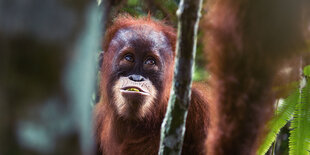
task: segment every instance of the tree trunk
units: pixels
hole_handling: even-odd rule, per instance
[[[173,87],[168,105],[167,111],[162,125],[160,147],[159,154],[181,154],[183,141],[184,137],[186,120],[188,108],[190,103],[190,99],[192,78],[194,59],[196,52],[196,47],[198,26],[200,15],[202,0],[182,0],[179,5],[177,13],[179,21],[178,26],[178,37],[176,51],[177,54],[176,59],[175,73],[174,78]]]
[[[91,108],[90,104],[91,95],[95,80],[95,55],[98,50],[100,40],[99,38],[101,26],[98,19],[98,8],[94,2],[83,0],[76,2],[56,0],[30,0],[26,2],[15,0],[0,0],[0,7],[0,110],[0,154],[92,154],[93,149],[91,131]]]

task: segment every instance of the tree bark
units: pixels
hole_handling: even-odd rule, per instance
[[[194,59],[196,52],[196,47],[198,26],[200,15],[202,0],[182,0],[180,4],[178,9],[177,14],[179,20],[178,27],[178,36],[176,52],[176,61],[174,78],[173,87],[168,105],[167,111],[162,125],[161,132],[161,137],[159,154],[163,155],[164,154],[174,155],[175,154],[181,154],[183,141],[184,137],[186,120],[188,108],[190,103],[190,99],[192,79],[193,68],[194,64]]]

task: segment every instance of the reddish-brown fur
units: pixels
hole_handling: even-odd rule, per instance
[[[210,69],[212,77],[211,82],[212,103],[216,106],[214,113],[212,113],[211,126],[208,133],[207,148],[208,155],[225,155],[229,154],[244,155],[255,155],[260,143],[260,139],[264,133],[265,125],[272,115],[275,96],[271,88],[276,74],[283,60],[304,47],[305,43],[304,33],[305,23],[302,22],[302,13],[308,4],[302,1],[260,0],[248,1],[250,0],[211,0],[209,4],[210,10],[207,16],[207,49],[210,60]]]
[[[107,92],[112,90],[108,86],[109,81],[108,80],[111,73],[111,67],[114,65],[110,61],[114,56],[113,52],[106,52],[104,55],[102,70],[102,81],[101,86],[102,98],[96,107],[95,111],[96,129],[96,135],[97,141],[103,154],[111,155],[116,154],[122,154],[153,155],[158,154],[160,135],[160,128],[166,109],[170,94],[170,90],[173,74],[173,66],[174,62],[167,62],[166,61],[174,61],[174,53],[172,58],[164,58],[164,61],[169,65],[164,72],[164,87],[162,92],[159,92],[159,96],[154,103],[153,112],[143,119],[138,121],[134,120],[126,120],[116,114],[115,108],[111,103],[111,97]],[[206,94],[194,84],[192,91],[191,100],[188,117],[186,125],[186,130],[183,148],[183,154],[204,154],[204,143],[206,139],[207,128],[209,119]],[[105,38],[104,50],[108,51],[109,44],[118,30],[132,26],[139,25],[147,25],[164,33],[169,41],[173,51],[175,50],[175,45],[176,37],[174,29],[163,24],[163,23],[152,20],[149,18],[136,19],[128,16],[120,16],[115,20],[113,25],[109,29]]]
[[[208,154],[213,155],[239,154],[243,155],[256,154],[261,138],[264,133],[264,126],[271,116],[273,111],[273,105],[275,98],[274,93],[271,88],[280,65],[283,60],[304,46],[304,34],[301,16],[302,2],[295,5],[294,1],[283,1],[279,0],[271,1],[267,0],[259,1],[252,1],[218,0],[210,5],[211,9],[207,17],[207,49],[210,60],[211,82],[211,94],[209,100],[215,108],[208,110],[207,105],[206,92],[194,85],[192,92],[191,101],[186,127],[186,133],[183,148],[183,154],[202,154],[204,149],[203,142],[208,134],[206,145]],[[153,113],[146,118],[139,122],[124,120],[116,115],[115,108],[109,102],[110,96],[106,93],[112,89],[106,87],[111,70],[110,69],[113,65],[109,60],[114,57],[114,53],[105,53],[105,62],[102,68],[102,82],[101,86],[102,96],[101,102],[97,105],[95,114],[96,118],[96,128],[97,140],[104,154],[158,154],[160,126],[166,110],[173,74],[173,65],[169,66],[164,73],[165,78],[163,91],[154,106]],[[136,19],[120,16],[108,31],[105,38],[104,51],[109,48],[109,44],[118,30],[135,25],[147,25],[164,33],[174,50],[176,38],[173,29],[148,18]],[[211,126],[209,126],[209,110]],[[209,131],[205,132],[208,127]]]

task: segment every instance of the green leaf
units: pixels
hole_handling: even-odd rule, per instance
[[[128,0],[127,4],[130,6],[134,6],[138,5],[139,1],[140,0]]]
[[[277,135],[280,131],[280,130],[287,122],[292,116],[294,112],[296,106],[298,102],[299,96],[299,91],[297,88],[297,90],[293,92],[290,96],[283,101],[283,102],[278,108],[275,115],[271,121],[269,122],[267,126],[269,130],[269,132],[264,140],[257,153],[257,154],[261,155],[265,155],[266,151],[267,152],[271,145],[275,140],[277,136]]]
[[[201,81],[206,80],[209,76],[208,72],[203,68],[195,66],[194,71],[193,77],[193,81]]]
[[[305,67],[304,68],[304,72],[305,76],[308,76],[309,78],[310,74],[310,65],[309,65]]]
[[[294,155],[309,155],[310,145],[310,85],[309,78],[304,78],[304,84],[301,88],[300,102],[297,104],[295,113],[294,114],[294,120],[292,121],[291,128],[291,135],[289,138],[289,147],[290,149],[289,154]]]

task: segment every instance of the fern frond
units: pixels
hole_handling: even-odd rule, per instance
[[[267,127],[269,130],[269,132],[261,145],[257,153],[259,155],[265,155],[266,151],[267,152],[271,145],[275,140],[277,136],[277,135],[280,131],[280,130],[287,122],[292,116],[294,112],[296,106],[298,102],[299,96],[300,94],[298,88],[297,90],[293,92],[290,96],[283,101],[283,102],[278,108],[275,115],[272,119],[268,124]]]
[[[292,122],[291,127],[292,130],[290,131],[291,135],[289,138],[289,147],[290,149],[289,154],[294,155],[309,155],[310,145],[310,77],[306,75],[303,82],[304,82],[302,87],[301,88],[300,102],[298,103],[296,107],[296,111],[294,113],[294,118]]]

